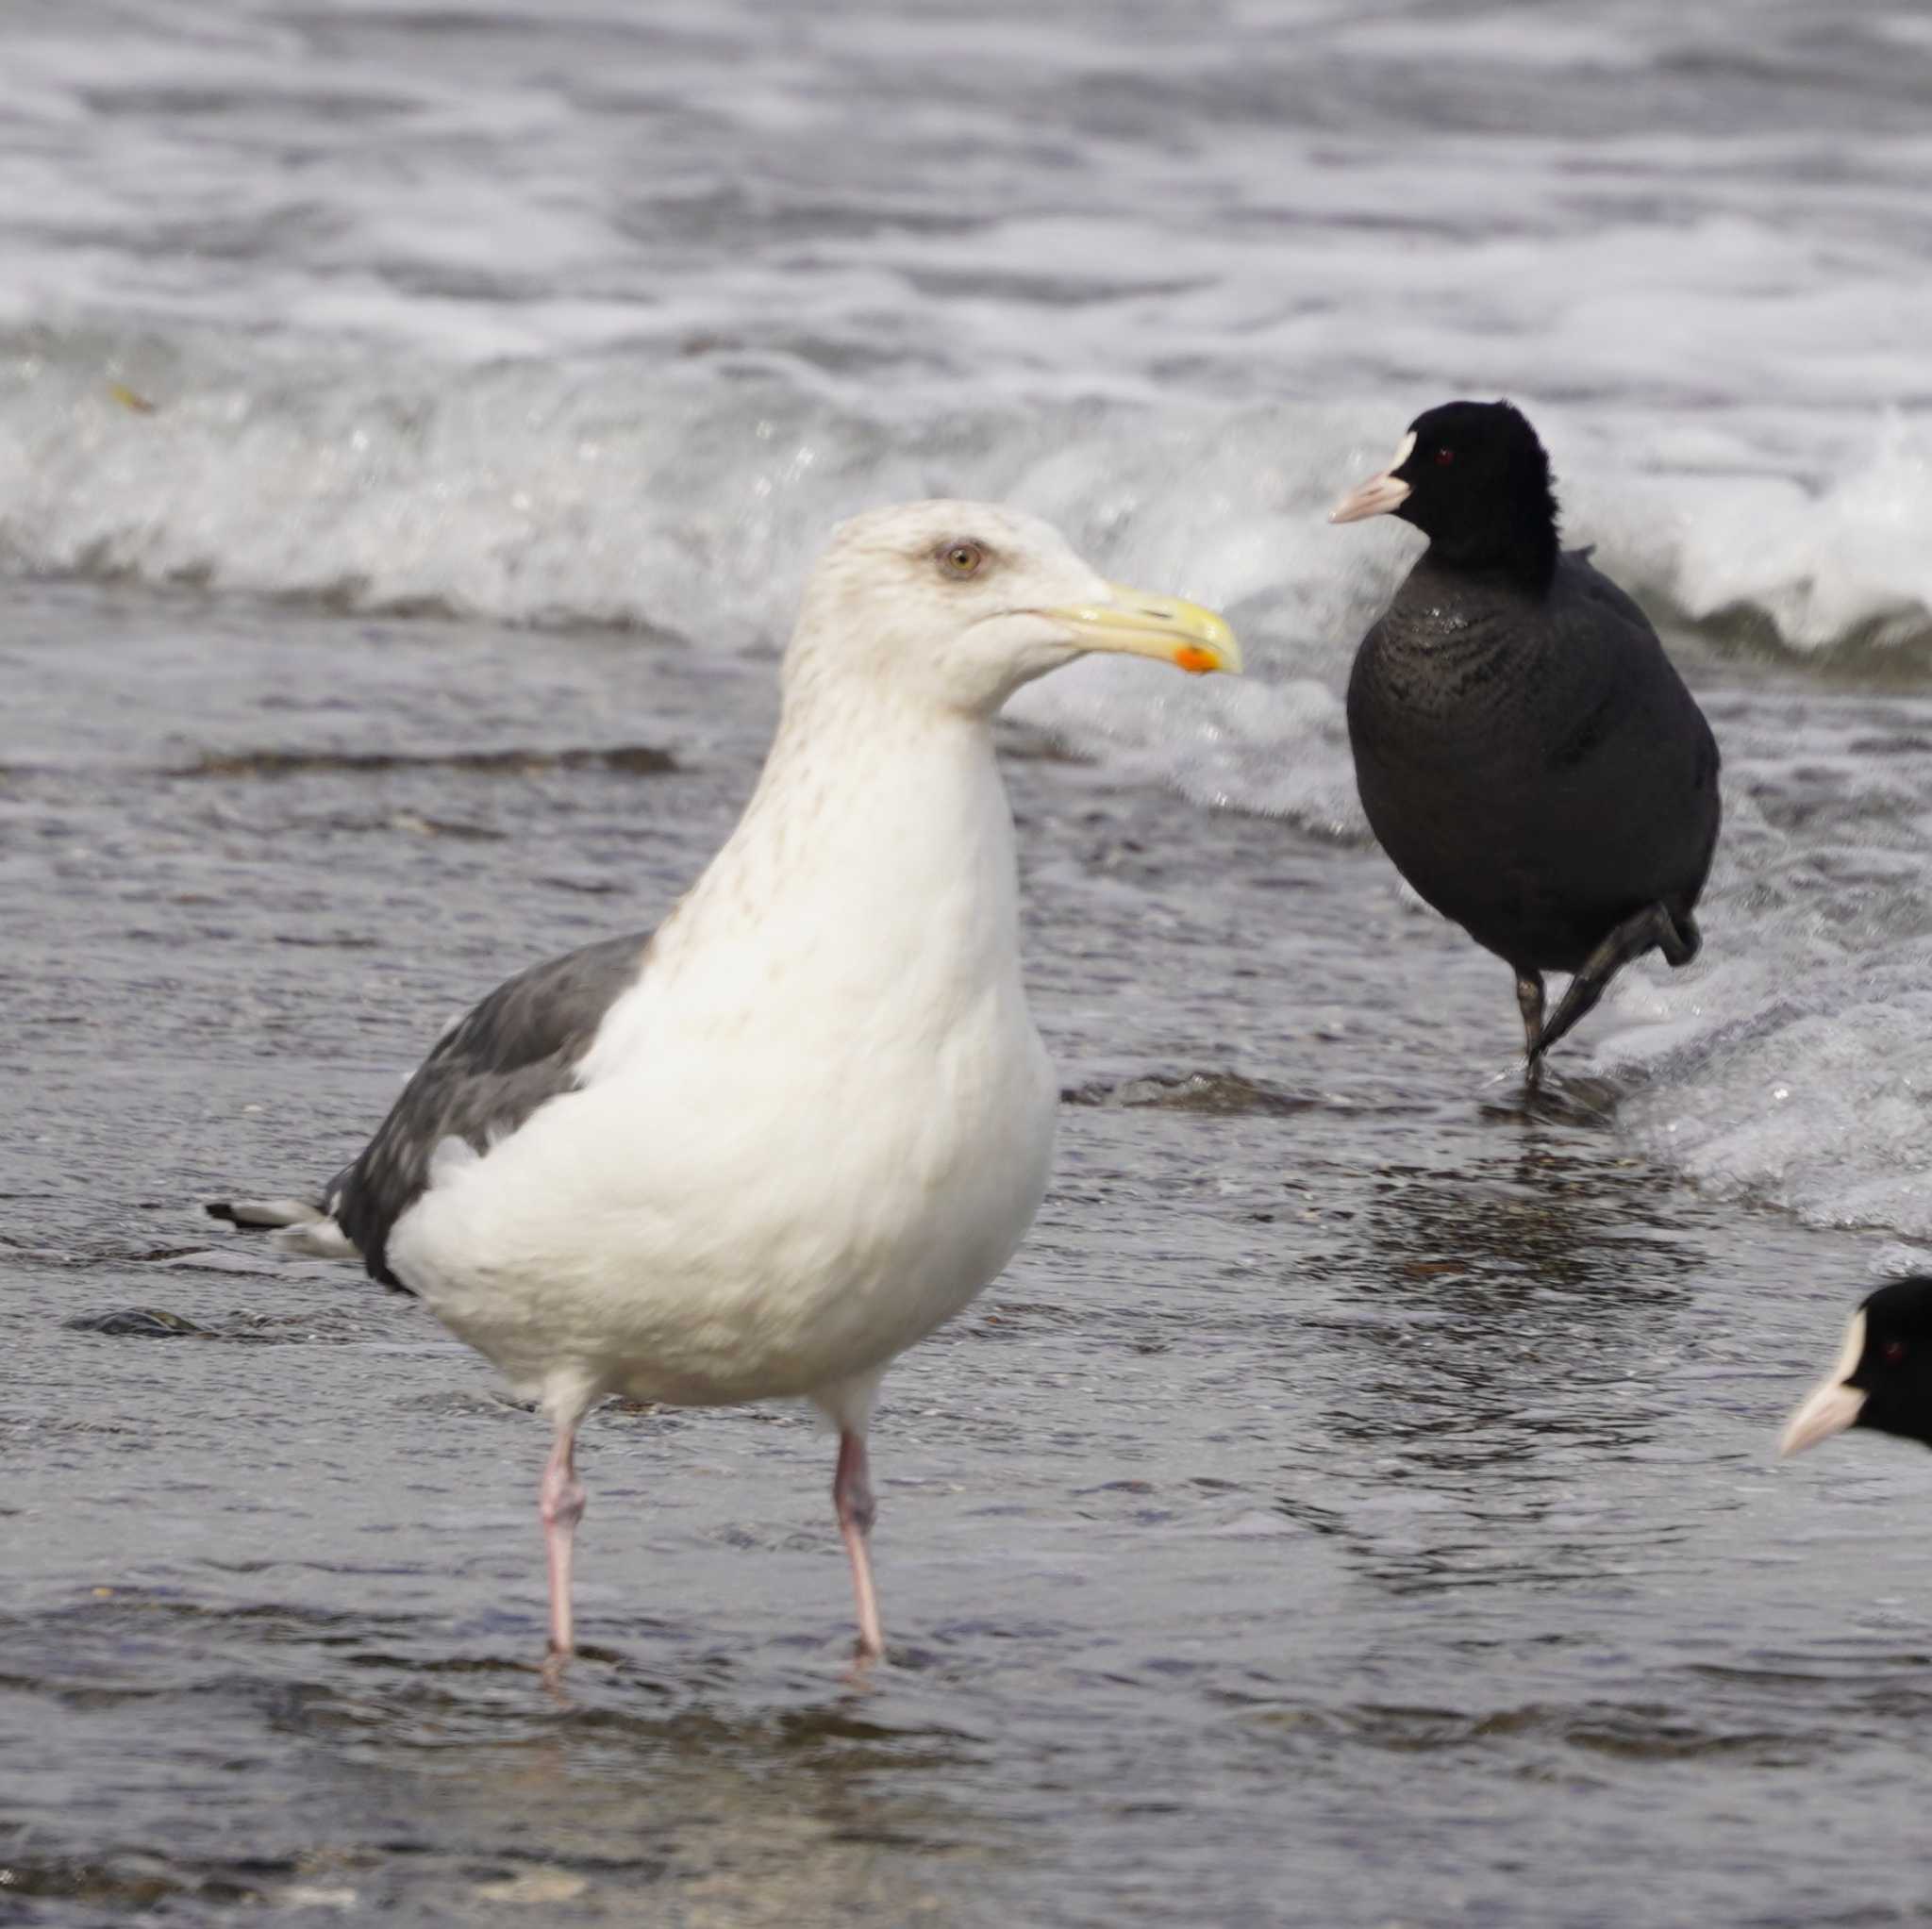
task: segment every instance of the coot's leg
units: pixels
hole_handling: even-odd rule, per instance
[[[1679,912],[1662,906],[1664,932],[1659,938],[1659,944],[1668,964],[1674,969],[1688,964],[1696,956],[1701,947],[1701,934],[1690,910]]]
[[[1541,1067],[1539,1039],[1543,1020],[1545,1005],[1544,982],[1540,972],[1519,970],[1516,974],[1516,993],[1525,1035],[1526,1075],[1530,1083],[1535,1083],[1540,1075]]]
[[[1537,1055],[1547,1051],[1596,1006],[1618,969],[1654,948],[1661,948],[1672,962],[1688,962],[1698,945],[1695,925],[1687,920],[1679,923],[1660,902],[1633,914],[1598,944],[1572,980],[1555,1012],[1544,1026],[1534,1049]]]

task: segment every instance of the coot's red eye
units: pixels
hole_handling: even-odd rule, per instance
[[[1891,1339],[1883,1343],[1882,1355],[1888,1363],[1897,1363],[1905,1357],[1907,1350],[1905,1342],[1897,1339]]]
[[[1439,447],[1434,453],[1434,461],[1439,466],[1447,466],[1453,463],[1455,457],[1454,451],[1446,447]]]

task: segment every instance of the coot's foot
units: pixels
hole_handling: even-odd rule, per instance
[[[1532,1058],[1547,1051],[1594,1007],[1618,970],[1653,948],[1659,948],[1673,964],[1688,962],[1699,944],[1694,922],[1678,920],[1659,902],[1633,914],[1603,940],[1573,978],[1556,1010],[1542,1029],[1532,1051]]]

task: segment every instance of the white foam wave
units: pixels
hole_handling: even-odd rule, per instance
[[[1718,722],[1726,755],[1726,825],[1711,890],[1700,913],[1707,942],[1700,961],[1679,973],[1650,967],[1624,975],[1606,1003],[1624,1029],[1599,1034],[1598,1065],[1645,1082],[1623,1106],[1622,1122],[1647,1147],[1715,1191],[1765,1199],[1817,1223],[1887,1228],[1921,1239],[1932,1230],[1932,886],[1924,857],[1924,827],[1932,819],[1932,704],[1816,694],[1728,701]]]
[[[17,570],[108,573],[387,609],[428,607],[510,621],[649,624],[731,647],[779,634],[802,573],[829,522],[866,504],[940,491],[1015,498],[1051,516],[1102,558],[1238,608],[1268,647],[1264,661],[1332,679],[1416,542],[1394,526],[1337,533],[1322,518],[1340,489],[1383,454],[1407,417],[1391,405],[986,404],[955,413],[901,406],[867,414],[794,378],[680,376],[625,358],[501,362],[475,368],[277,357],[208,338],[130,341],[28,332],[0,358],[0,549]],[[1570,536],[1598,541],[1610,567],[1672,614],[1698,621],[1747,609],[1790,650],[1826,653],[1854,642],[1932,643],[1932,444],[1920,425],[1890,416],[1837,475],[1812,487],[1771,471],[1636,465],[1605,429],[1559,407],[1539,411],[1563,473],[1576,474]],[[133,412],[109,391],[118,379],[155,402],[155,413]]]
[[[1740,614],[1757,617],[1772,640],[1793,651],[1829,654],[1855,645],[1877,649],[1927,643],[1932,598],[1932,433],[1895,411],[1886,411],[1842,471],[1813,484],[1776,473],[1630,476],[1591,491],[1588,499],[1607,555],[1622,564],[1634,589],[1647,591],[1682,618],[1695,624]]]
[[[468,366],[276,357],[208,336],[140,341],[29,335],[0,364],[0,557],[23,572],[95,574],[331,603],[361,611],[438,610],[517,623],[621,624],[674,632],[703,646],[741,649],[782,640],[804,573],[832,521],[880,501],[939,493],[1014,499],[1048,516],[1112,573],[1230,609],[1256,673],[1242,685],[1179,686],[1101,663],[1026,693],[1020,714],[1087,749],[1211,803],[1276,813],[1337,835],[1362,832],[1337,699],[1355,643],[1419,545],[1401,525],[1331,529],[1324,512],[1341,489],[1385,457],[1400,410],[1297,403],[1160,408],[1124,403],[863,412],[775,373],[728,383],[605,358]],[[1932,465],[1910,425],[1894,418],[1846,473],[1822,491],[1746,474],[1619,472],[1602,435],[1557,407],[1543,418],[1560,470],[1580,474],[1570,530],[1669,619],[1756,613],[1759,631],[1813,656],[1890,642],[1901,662],[1932,663],[1932,556],[1920,536],[1932,507]],[[115,398],[114,379],[154,403],[151,414]]]

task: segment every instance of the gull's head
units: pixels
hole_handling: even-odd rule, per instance
[[[1240,650],[1225,621],[1197,605],[1109,582],[1080,558],[1051,525],[1024,512],[993,505],[941,499],[872,511],[841,524],[811,575],[787,664],[788,683],[858,678],[910,698],[969,714],[989,715],[1019,686],[1091,653],[1119,653],[1150,657],[1194,673],[1240,671]]]
[[[1893,1281],[1872,1294],[1851,1319],[1838,1360],[1794,1412],[1780,1441],[1780,1456],[1793,1455],[1854,1425],[1932,1443],[1932,1278],[1919,1276]]]

